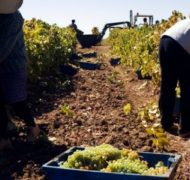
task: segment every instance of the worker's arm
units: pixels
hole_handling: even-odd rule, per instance
[[[15,45],[18,39],[19,35],[20,32],[21,34],[23,23],[23,19],[20,13],[16,12],[17,13],[6,15],[0,15],[0,63],[1,63],[9,56]]]

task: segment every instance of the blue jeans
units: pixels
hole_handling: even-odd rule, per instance
[[[26,86],[27,76],[26,70],[23,70],[23,71],[11,73],[0,73],[0,101],[2,101],[6,103],[13,103],[22,101],[26,100],[27,96]]]
[[[162,124],[165,128],[169,127],[173,125],[173,120],[172,116],[175,103],[176,95],[175,89],[177,85],[178,80],[179,82],[181,92],[180,105],[180,121],[181,129],[185,129],[190,130],[190,54],[187,53],[176,41],[169,37],[165,36],[161,39],[159,49],[159,55],[161,70],[161,85],[160,94],[159,105],[161,116],[161,122]]]

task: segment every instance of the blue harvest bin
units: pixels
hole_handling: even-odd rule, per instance
[[[110,60],[110,64],[113,66],[119,65],[120,64],[120,60],[122,59],[119,58],[111,58]]]
[[[79,61],[79,64],[82,69],[91,70],[93,70],[100,69],[101,63],[97,63],[87,62]]]
[[[47,179],[52,180],[172,180],[175,174],[175,173],[177,166],[181,159],[181,156],[179,155],[167,153],[157,153],[145,152],[139,153],[143,158],[145,160],[149,163],[150,166],[154,166],[158,161],[163,161],[164,165],[169,167],[168,173],[164,175],[160,176],[155,176],[143,175],[124,173],[112,173],[97,171],[88,170],[72,169],[63,168],[59,167],[59,163],[66,161],[69,155],[73,154],[76,150],[84,150],[84,148],[80,147],[73,147],[59,155],[42,166],[43,171],[47,174],[46,175]]]
[[[77,38],[83,49],[84,48],[90,48],[90,47],[95,45],[101,41],[101,39],[97,36],[99,35],[89,34],[85,34],[83,35],[77,35]]]

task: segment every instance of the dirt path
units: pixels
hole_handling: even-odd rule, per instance
[[[136,73],[131,69],[124,68],[120,65],[115,67],[110,65],[110,56],[109,47],[103,46],[98,46],[88,49],[78,49],[78,53],[87,61],[97,61],[103,64],[99,70],[88,70],[80,69],[78,73],[74,76],[69,78],[67,82],[68,86],[59,79],[53,77],[49,77],[40,81],[38,85],[30,86],[30,98],[31,106],[37,118],[37,122],[46,133],[50,141],[43,141],[35,145],[25,143],[26,130],[21,121],[16,121],[19,128],[19,132],[17,138],[13,139],[15,150],[4,154],[0,158],[0,179],[20,179],[28,180],[45,179],[44,173],[40,169],[41,165],[72,146],[83,146],[96,145],[104,143],[108,143],[120,148],[131,148],[140,151],[154,151],[151,145],[151,142],[140,122],[137,118],[138,109],[152,100],[158,98],[158,93],[151,81],[145,80],[138,80]],[[190,166],[189,162],[190,156],[190,142],[185,141],[178,137],[169,135],[171,141],[167,151],[182,154],[183,157],[176,174],[175,179],[190,179]],[[129,116],[124,115],[123,108],[128,102],[132,105],[132,111]],[[67,107],[67,112],[71,115],[66,115],[62,110]]]

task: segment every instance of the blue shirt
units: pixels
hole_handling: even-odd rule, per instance
[[[24,20],[21,14],[18,11],[12,14],[0,14],[0,73],[1,73],[21,72],[26,69],[27,59],[27,57],[24,43],[23,30],[23,26]]]

